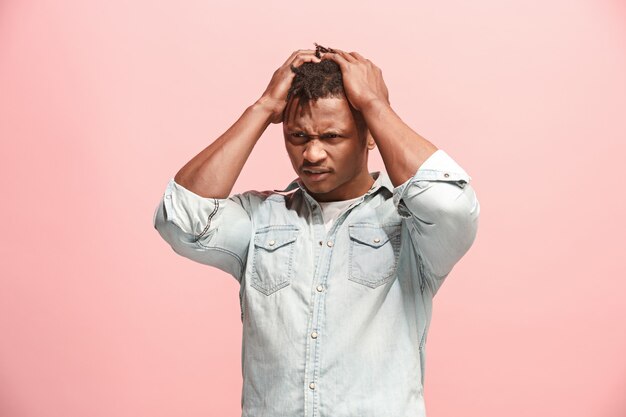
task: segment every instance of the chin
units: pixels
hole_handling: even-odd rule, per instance
[[[317,194],[325,194],[330,192],[334,190],[334,186],[327,184],[313,182],[313,183],[304,182],[303,180],[303,183],[309,192]]]
[[[326,187],[320,184],[314,184],[316,183],[310,184],[304,183],[308,191],[318,194],[323,194],[333,190],[328,187]]]

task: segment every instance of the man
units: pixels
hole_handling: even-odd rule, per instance
[[[475,239],[480,208],[468,174],[447,154],[409,128],[392,110],[380,69],[356,52],[348,53],[318,46],[317,50],[298,50],[275,72],[264,94],[221,136],[191,160],[169,182],[154,217],[154,225],[164,239],[182,256],[222,269],[238,279],[243,331],[242,362],[243,373],[242,412],[243,417],[385,417],[416,417],[425,415],[423,395],[425,344],[431,316],[433,297],[457,261],[467,252]],[[249,192],[230,196],[231,190],[255,144],[270,123],[282,123],[286,149],[298,178],[283,191]],[[368,152],[376,146],[380,149],[387,173],[368,173]]]

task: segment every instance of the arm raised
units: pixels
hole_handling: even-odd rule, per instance
[[[278,123],[282,121],[288,91],[294,76],[291,67],[310,61],[319,61],[312,50],[295,51],[274,74],[266,90],[259,100],[245,110],[239,119],[222,135],[183,166],[169,182],[153,216],[154,227],[175,252],[194,261],[216,267],[229,273],[241,281],[251,234],[251,210],[247,192],[229,197],[235,182],[258,140],[270,123]]]
[[[283,116],[283,112],[287,102],[287,94],[294,76],[291,66],[297,67],[305,62],[319,62],[314,50],[300,50],[294,52],[280,68],[275,71],[267,88],[259,100],[245,110],[241,116],[229,129],[193,158],[179,170],[174,179],[178,184],[200,196],[216,198],[227,198],[233,187],[256,143],[270,123],[281,123]]]
[[[344,88],[351,105],[362,114],[367,126],[379,149],[387,172],[394,186],[398,186],[413,176],[420,165],[439,148],[412,130],[393,110],[389,102],[389,93],[382,76],[382,71],[369,60],[355,52],[348,53],[337,49],[331,53],[325,53],[321,59],[332,59],[340,66],[342,73]]]
[[[339,64],[347,97],[353,107],[361,112],[369,130],[379,149],[389,176],[394,186],[394,202],[400,215],[406,218],[415,251],[422,269],[422,290],[426,284],[434,295],[454,266],[469,249],[474,242],[477,232],[480,207],[475,191],[470,184],[471,178],[449,155],[411,129],[392,109],[388,98],[389,94],[380,69],[369,60],[357,53],[336,50],[331,53],[325,53],[322,59],[332,59]]]

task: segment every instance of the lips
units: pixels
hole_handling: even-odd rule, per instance
[[[308,174],[318,174],[327,173],[331,171],[327,169],[319,169],[307,168],[303,168],[303,172],[304,172]]]
[[[319,169],[309,168],[303,168],[302,171],[307,178],[312,181],[320,181],[324,179],[329,175],[330,175],[331,170],[318,168]]]

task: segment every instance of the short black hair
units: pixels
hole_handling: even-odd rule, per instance
[[[299,98],[299,105],[322,98],[342,98],[347,99],[343,84],[342,73],[340,67],[335,61],[328,59],[318,63],[314,62],[306,62],[297,67],[292,66],[291,68],[295,75],[287,95],[288,102],[293,98]],[[349,107],[353,113],[358,129],[363,133],[367,128],[363,117],[361,113],[352,107],[348,100]],[[321,53],[329,52],[334,53],[334,49],[324,47],[316,43],[316,56],[321,59]]]
[[[292,66],[291,68],[295,75],[287,95],[288,102],[292,98],[299,98],[302,103],[311,100],[315,101],[320,98],[337,97],[345,97],[345,93],[343,85],[341,69],[337,63],[331,60],[323,60],[320,62],[306,62],[297,67]],[[330,48],[324,47],[316,43],[316,56],[320,58],[322,52],[335,52]]]

